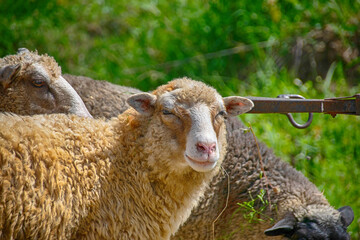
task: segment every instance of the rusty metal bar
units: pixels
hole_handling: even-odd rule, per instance
[[[281,98],[249,97],[254,103],[254,108],[250,111],[248,113],[310,113],[322,113],[331,114],[333,117],[337,114],[341,114],[360,115],[360,93],[350,97],[335,98],[321,99],[303,99]]]
[[[283,94],[285,95],[280,95],[276,98],[254,97],[247,97],[254,102],[254,106],[252,110],[247,113],[279,113],[286,114],[289,120],[294,127],[302,129],[307,128],[311,124],[313,117],[313,113],[323,113],[332,115],[334,117],[338,114],[360,115],[360,94],[348,97],[333,98],[321,99],[306,99],[300,95],[288,94]],[[305,124],[300,124],[295,121],[291,113],[309,113],[309,118]]]

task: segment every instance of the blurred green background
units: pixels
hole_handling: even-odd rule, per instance
[[[104,79],[115,83],[134,87],[147,91],[175,77],[186,76],[209,83],[219,90],[224,96],[233,95],[275,97],[280,94],[291,93],[300,94],[307,98],[321,98],[347,96],[359,93],[360,60],[359,56],[360,42],[360,1],[340,0],[316,0],[312,1],[284,0],[193,1],[187,0],[164,1],[134,0],[100,0],[94,1],[76,0],[38,1],[32,0],[24,1],[0,0],[0,57],[15,53],[20,46],[53,56],[62,67],[63,73],[87,76],[96,79]],[[294,129],[284,115],[245,115],[240,117],[246,125],[250,122],[258,138],[274,149],[276,154],[302,172],[323,191],[330,202],[336,208],[349,204],[355,211],[355,219],[349,229],[353,239],[360,239],[360,180],[360,117],[339,115],[334,120],[331,116],[316,114],[312,126],[304,130]],[[305,121],[308,116],[296,115],[298,121]]]

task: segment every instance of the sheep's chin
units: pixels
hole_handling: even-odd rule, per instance
[[[192,158],[185,154],[184,157],[189,166],[194,170],[198,172],[208,172],[212,170],[213,170],[217,163],[217,160],[213,161],[199,161]]]

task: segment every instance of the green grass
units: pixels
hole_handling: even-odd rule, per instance
[[[296,0],[272,1],[247,0],[239,1],[210,0],[192,1],[187,0],[165,1],[158,0],[106,1],[63,0],[51,1],[20,1],[0,0],[0,56],[15,53],[18,47],[24,47],[54,56],[62,67],[64,73],[83,75],[97,79],[105,79],[114,83],[136,87],[147,91],[175,77],[186,76],[207,82],[215,87],[224,95],[237,94],[247,96],[275,97],[280,94],[289,93],[300,94],[307,98],[319,98],[350,95],[359,92],[360,60],[357,55],[347,59],[343,53],[348,49],[359,49],[360,0],[330,0],[300,1]],[[301,171],[324,192],[331,204],[337,208],[348,204],[355,210],[355,219],[350,228],[352,239],[360,239],[360,200],[360,190],[357,179],[360,173],[360,118],[356,116],[337,116],[334,120],[331,116],[316,114],[310,128],[302,130],[294,129],[284,115],[245,115],[240,117],[246,123],[250,121],[258,138],[274,149],[275,153]],[[324,75],[314,68],[301,65],[297,70],[293,67],[291,55],[296,42],[301,39],[318,48],[324,45],[324,40],[314,37],[314,32],[330,28],[336,40],[327,48],[326,57],[317,61],[326,63]],[[244,46],[245,50],[222,56],[219,51]],[[296,115],[297,121],[304,121],[306,115]],[[260,42],[267,42],[268,46],[260,46]],[[301,74],[307,70],[311,70],[311,74]],[[215,51],[215,55],[203,55]]]

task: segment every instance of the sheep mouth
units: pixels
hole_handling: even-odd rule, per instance
[[[212,161],[206,160],[208,161],[202,161],[196,160],[192,158],[185,154],[185,159],[188,163],[195,171],[202,172],[206,172],[212,170],[215,166],[217,162],[218,161]]]

